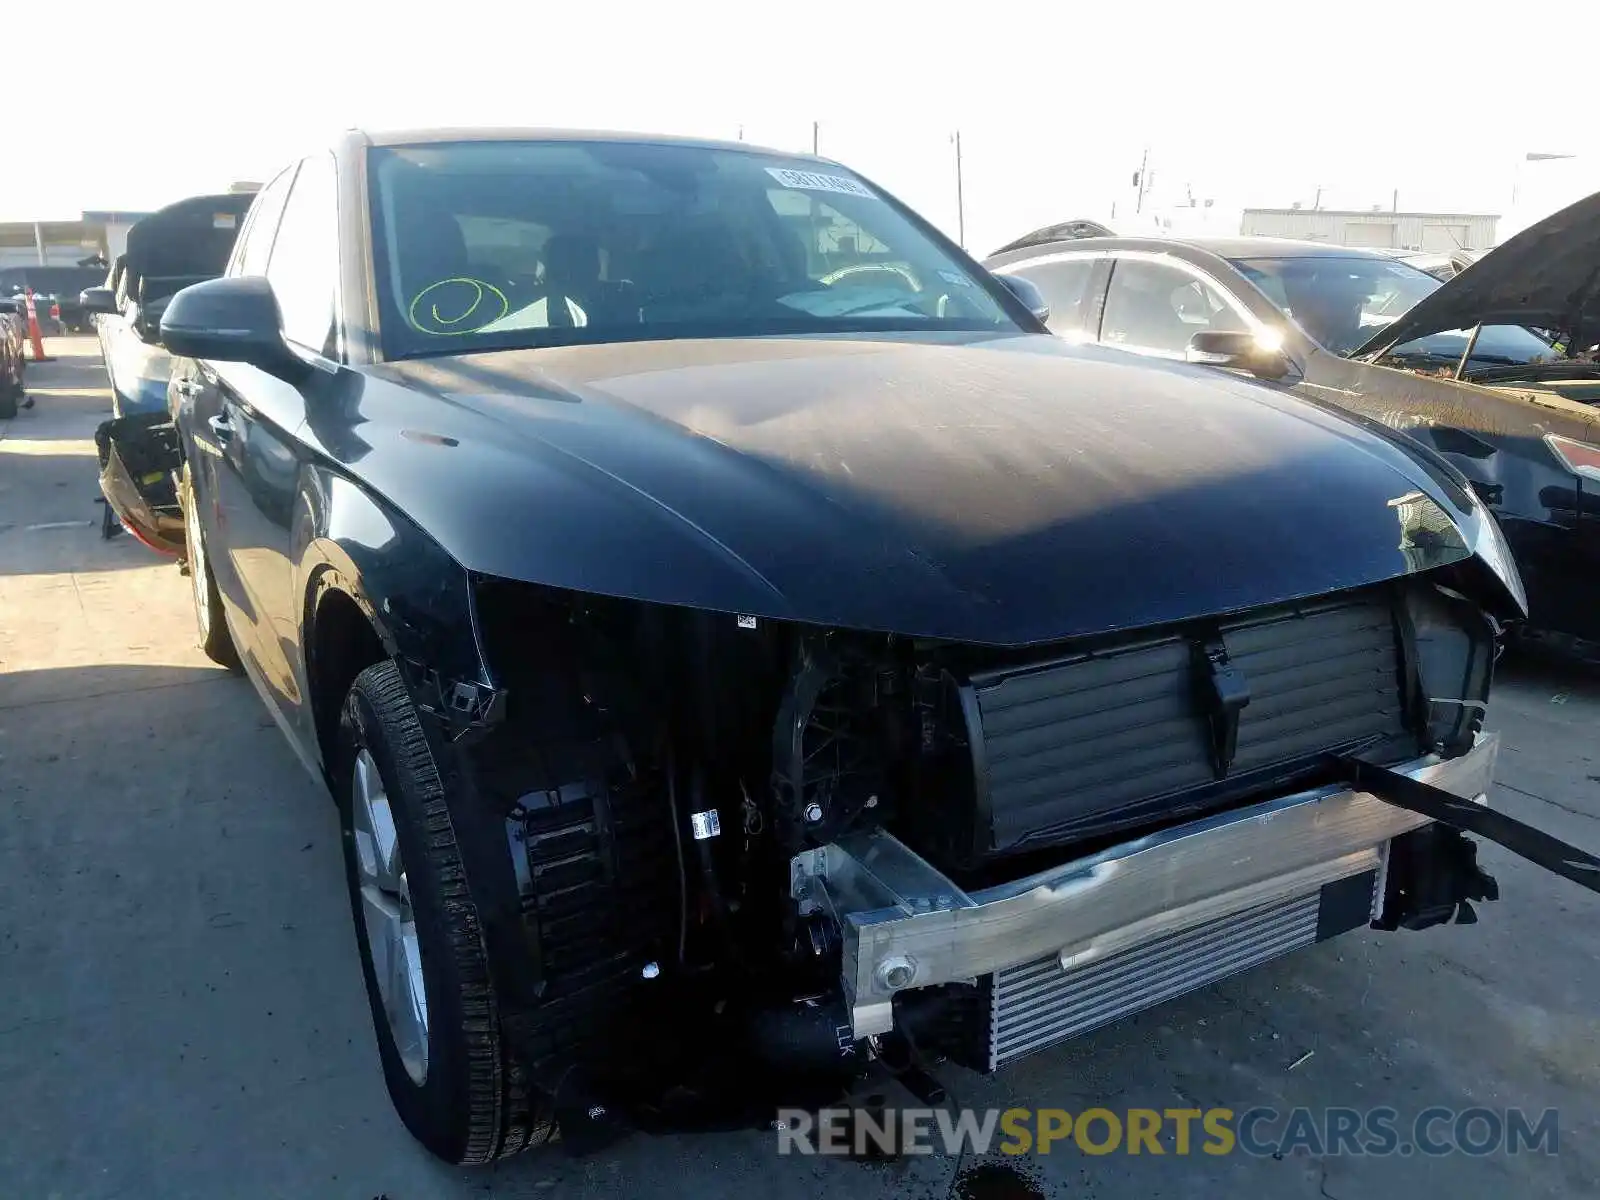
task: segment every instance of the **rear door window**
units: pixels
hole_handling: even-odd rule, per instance
[[[115,274],[115,281],[113,285],[118,312],[122,312],[127,303],[135,297],[137,286],[137,273],[127,267],[125,261],[119,260],[119,264]]]
[[[279,173],[259,194],[251,208],[226,274],[234,276],[265,275],[274,239],[296,169],[292,166]]]

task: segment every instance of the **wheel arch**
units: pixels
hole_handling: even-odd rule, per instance
[[[336,568],[329,565],[315,574],[306,595],[304,655],[307,687],[306,694],[319,757],[325,771],[331,769],[340,708],[356,677],[367,667],[395,656],[392,641],[352,581]]]
[[[303,670],[310,726],[324,771],[330,770],[340,709],[351,684],[362,669],[386,658],[396,661],[419,709],[449,719],[466,720],[462,705],[439,702],[463,688],[474,695],[495,691],[479,648],[472,577],[414,523],[346,477],[313,470],[304,489],[306,542],[299,557]]]

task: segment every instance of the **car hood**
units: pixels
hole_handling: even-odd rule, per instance
[[[1594,194],[1529,227],[1460,272],[1353,351],[1351,357],[1365,357],[1421,337],[1482,324],[1516,324],[1561,331],[1573,345],[1587,346],[1600,339],[1600,193]]]
[[[143,218],[128,228],[125,259],[127,269],[141,276],[218,276],[224,271],[244,216],[256,197],[252,192],[194,196],[181,200]]]
[[[1056,242],[1088,238],[1115,237],[1116,233],[1110,227],[1091,219],[1076,219],[1040,228],[1008,243],[991,252],[991,257],[1016,250]]]
[[[1350,588],[1469,557],[1481,514],[1393,443],[1308,403],[1219,373],[1067,345],[1050,337],[933,337],[685,340],[503,352],[372,367],[348,422],[334,424],[325,405],[309,432],[473,571],[593,592],[844,627],[993,644],[1026,644],[1217,614]]]

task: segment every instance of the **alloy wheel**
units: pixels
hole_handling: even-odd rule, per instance
[[[399,846],[392,808],[376,764],[367,749],[360,749],[356,759],[352,783],[351,814],[362,913],[372,969],[397,1054],[412,1080],[420,1085],[426,1077],[428,1065],[428,1011],[423,967],[406,871]]]
[[[189,564],[189,571],[198,626],[203,641],[210,636],[211,616],[206,554],[199,524],[195,494],[191,485],[186,490],[185,505],[186,547]]]

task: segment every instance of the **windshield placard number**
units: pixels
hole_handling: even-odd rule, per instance
[[[856,180],[843,176],[784,168],[768,167],[766,172],[785,187],[798,190],[817,191],[858,196],[872,199],[876,198],[872,191]]]

